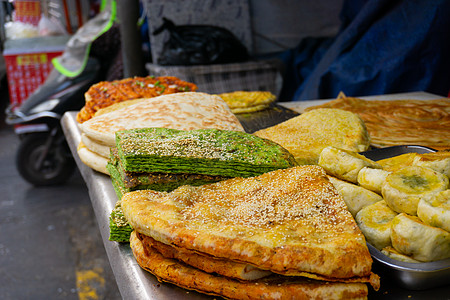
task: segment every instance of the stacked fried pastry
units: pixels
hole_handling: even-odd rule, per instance
[[[450,152],[418,153],[408,153],[375,162],[368,159],[359,154],[331,147],[327,147],[322,151],[319,162],[329,175],[329,179],[341,194],[369,243],[391,258],[407,262],[427,262],[445,259],[450,257],[450,194],[449,178],[450,162]]]
[[[189,131],[163,128],[143,128],[116,132],[116,147],[111,150],[111,156],[107,166],[115,190],[120,200],[125,193],[135,190],[149,189],[159,191],[170,191],[182,185],[197,186],[234,177],[247,177],[259,175],[269,171],[291,167],[296,165],[295,159],[288,151],[272,141],[266,140],[244,132],[236,131],[212,129],[202,129]],[[120,233],[128,227],[120,220],[119,203],[111,215],[110,224],[110,239],[121,242],[129,240],[129,235]]]
[[[342,198],[327,178],[324,170],[318,166],[299,166],[268,172],[255,177],[244,178],[239,177],[200,186],[182,186],[171,192],[160,192],[148,190],[129,192],[122,199],[123,213],[134,229],[130,242],[133,253],[140,266],[152,273],[160,280],[204,293],[235,299],[304,299],[308,298],[323,299],[365,299],[369,293],[365,283],[369,282],[378,290],[379,278],[371,272],[372,260],[363,235],[348,210]]]
[[[108,107],[106,113],[101,113],[79,125],[81,132],[81,142],[78,148],[79,157],[85,164],[102,173],[109,174],[106,167],[110,152],[110,148],[115,146],[115,132],[128,129],[152,127],[160,127],[187,130],[206,128],[213,128],[238,131],[244,131],[242,125],[223,100],[217,96],[196,92],[184,92],[159,96],[132,102],[131,100],[126,102],[118,103]],[[128,102],[132,105],[122,105]]]

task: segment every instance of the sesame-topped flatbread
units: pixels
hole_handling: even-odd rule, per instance
[[[237,118],[230,110],[224,101],[217,96],[195,92],[186,92],[166,95],[147,99],[138,103],[104,114],[95,117],[79,125],[81,130],[86,136],[93,140],[100,141],[105,145],[111,147],[115,146],[115,132],[128,129],[152,127],[159,127],[184,130],[188,130],[206,128],[212,128],[239,131],[245,131]]]
[[[285,149],[279,145],[269,140],[260,138],[248,133],[237,131],[213,129],[180,130],[165,128],[143,128],[116,132],[116,139],[117,155],[125,171],[132,172],[148,172],[181,173],[213,175],[228,177],[248,177],[258,175],[281,168],[288,168],[296,165],[294,157]]]
[[[137,191],[125,194],[122,200],[123,213],[130,224],[137,232],[151,237],[160,242],[215,257],[253,265],[261,269],[284,275],[295,276],[304,276],[310,273],[310,278],[342,280],[342,281],[358,279],[363,282],[371,281],[372,285],[377,286],[377,279],[371,276],[372,260],[364,238],[341,196],[328,180],[325,172],[320,166],[302,166],[272,171],[256,177],[246,178],[235,178],[198,187],[182,186],[171,192]]]

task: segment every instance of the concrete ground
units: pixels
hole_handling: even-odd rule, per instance
[[[22,179],[15,168],[15,153],[19,140],[11,127],[4,124],[4,107],[8,101],[3,90],[0,100],[1,104],[0,123],[0,299],[78,299],[82,300],[109,299],[121,299],[119,291],[106,254],[89,197],[87,188],[78,170],[65,185],[53,187],[38,188],[34,187]]]

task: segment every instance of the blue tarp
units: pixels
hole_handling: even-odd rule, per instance
[[[334,98],[342,91],[348,96],[376,95],[402,92],[423,91],[446,96],[450,89],[450,0],[349,0],[344,2],[341,14],[342,28],[336,38],[312,38],[303,40],[297,47],[281,55],[286,64],[285,83],[280,97],[285,101],[293,101],[328,98]]]

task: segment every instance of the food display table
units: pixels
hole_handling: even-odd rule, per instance
[[[133,256],[129,244],[109,241],[109,216],[117,200],[118,200],[109,177],[93,170],[82,163],[79,158],[76,150],[81,138],[76,119],[76,112],[66,112],[63,117],[61,123],[70,148],[82,176],[86,183],[106,251],[120,291],[123,299],[216,299],[218,298],[179,288],[171,284],[161,283],[151,274],[140,268]],[[374,262],[374,270],[381,278],[381,288],[377,293],[369,286],[369,299],[432,299],[436,300],[443,299],[450,299],[450,279],[448,285],[430,289],[417,291],[404,289],[397,286],[394,281],[386,279],[386,269],[380,268]],[[381,100],[398,99],[414,99],[423,100],[441,98],[438,96],[426,93],[419,92],[415,93],[389,95],[374,97],[361,97],[365,99],[377,99]],[[306,107],[323,103],[330,100],[300,101],[278,104],[301,113]]]

